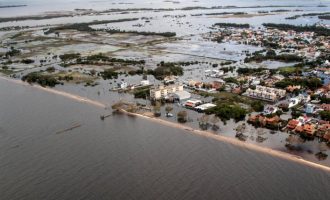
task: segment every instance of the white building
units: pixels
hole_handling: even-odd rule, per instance
[[[162,85],[154,88],[150,90],[150,98],[153,100],[157,100],[165,98],[169,95],[167,94],[183,91],[183,85],[179,84],[180,85],[176,85],[164,86]]]
[[[150,85],[150,81],[148,80],[143,80],[139,83],[143,86],[147,86]]]
[[[120,89],[124,89],[128,87],[128,83],[123,81],[122,80],[119,84],[118,82],[118,86]]]
[[[249,97],[263,100],[268,101],[276,101],[286,96],[286,91],[281,89],[266,87],[258,85],[255,90],[253,90],[249,88],[244,95],[249,96]]]

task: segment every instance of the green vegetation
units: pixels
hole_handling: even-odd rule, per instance
[[[222,104],[220,104],[213,108],[207,110],[206,113],[207,114],[213,114],[219,117],[222,121],[226,121],[231,119],[235,119],[235,121],[239,121],[244,119],[247,113],[247,111],[239,106],[237,105],[232,105],[224,103]]]
[[[80,54],[78,53],[73,53],[69,54],[64,54],[59,56],[59,58],[63,61],[67,61],[76,59],[80,58]]]
[[[264,103],[260,101],[253,101],[251,104],[251,108],[256,112],[262,112],[264,109]]]
[[[172,32],[165,32],[161,33],[155,32],[148,32],[128,31],[116,29],[94,29],[89,26],[95,25],[124,22],[129,21],[135,21],[139,19],[140,18],[128,18],[126,19],[111,20],[95,21],[87,23],[78,23],[60,26],[48,29],[43,33],[46,35],[53,33],[58,33],[59,31],[66,30],[73,30],[85,32],[90,32],[101,31],[106,32],[111,34],[118,33],[131,33],[135,34],[148,36],[149,35],[157,35],[167,37],[172,37],[176,36],[176,33]]]
[[[111,34],[120,33],[128,33],[147,36],[157,35],[155,36],[171,37],[175,37],[176,35],[176,33],[174,32],[153,32],[137,31],[128,31],[117,29],[99,29],[101,30]]]
[[[282,67],[278,69],[279,73],[280,74],[286,77],[290,76],[291,75],[301,75],[302,71],[302,68],[298,66],[290,66],[286,67]]]
[[[299,56],[292,54],[283,54],[277,55],[271,52],[275,52],[273,50],[266,52],[266,55],[261,55],[263,54],[256,53],[251,57],[246,57],[244,61],[246,63],[248,63],[254,61],[259,63],[266,60],[272,60],[284,62],[302,62],[303,60],[303,58]]]
[[[149,96],[150,90],[150,88],[148,87],[145,87],[141,88],[135,89],[133,93],[134,93],[134,97],[137,98],[141,98],[145,99]]]
[[[218,26],[222,28],[250,28],[250,25],[248,24],[244,24],[228,23],[216,23],[212,26]]]
[[[237,71],[238,74],[242,75],[246,75],[259,74],[268,69],[264,68],[238,68]]]
[[[322,120],[330,121],[330,111],[322,111],[319,113]]]
[[[262,25],[268,28],[274,28],[285,31],[292,30],[299,32],[307,32],[305,31],[311,32],[315,32],[317,35],[322,36],[330,36],[330,29],[323,27],[314,25],[310,26],[298,26],[287,24],[279,24],[269,23],[265,23]]]
[[[30,59],[23,59],[21,62],[21,63],[26,64],[31,64],[35,62],[34,60]]]
[[[239,84],[239,82],[236,78],[232,77],[226,77],[228,78],[224,78],[224,81],[227,83],[232,83]]]
[[[14,71],[10,69],[6,66],[4,66],[0,69],[0,73],[7,75],[9,75],[13,73]]]
[[[96,64],[100,64],[100,62],[103,62],[103,64],[113,65],[113,63],[119,63],[129,65],[143,65],[145,64],[145,60],[134,60],[130,59],[112,58],[107,56],[103,54],[99,53],[99,54],[92,55],[85,57],[81,57],[80,54],[68,54],[60,55],[61,60],[65,62],[70,61],[71,61],[71,65],[77,64],[86,65]],[[62,65],[66,67],[69,65],[67,64]]]
[[[140,64],[141,65],[145,64],[145,60],[133,60],[129,59],[113,58],[107,56],[101,53],[98,54],[92,55],[91,55],[84,58],[77,59],[77,64],[95,64],[95,62],[104,61],[102,62],[115,63],[120,63],[127,64],[136,65]]]
[[[319,19],[328,20],[330,20],[330,15],[327,15],[323,16],[318,16]]]
[[[19,21],[34,20],[41,20],[57,18],[62,17],[69,17],[73,15],[67,14],[62,14],[60,15],[54,15],[38,16],[26,16],[12,17],[4,18],[0,18],[0,23],[15,21]]]
[[[29,83],[36,83],[44,87],[48,86],[50,87],[54,87],[58,84],[60,84],[60,82],[54,77],[50,75],[46,75],[41,73],[42,72],[32,72],[22,77],[22,81],[25,81]]]
[[[5,55],[6,57],[7,58],[12,57],[20,54],[21,52],[21,51],[16,49],[13,47],[12,46],[8,52],[7,51]]]
[[[46,35],[57,32],[59,31],[72,29],[73,30],[90,32],[97,31],[89,26],[96,25],[113,23],[116,23],[130,21],[135,21],[139,19],[140,18],[128,18],[126,19],[111,20],[95,21],[87,23],[78,23],[66,25],[55,27],[48,30],[43,33]]]
[[[49,67],[45,70],[50,73],[51,73],[55,72],[55,68],[53,67]]]
[[[318,16],[319,19],[322,19],[323,17],[327,18],[327,17],[330,13],[330,12],[326,12],[322,13],[310,13],[299,15],[295,15],[291,17],[287,17],[286,19],[296,19],[302,17],[307,17]]]
[[[100,72],[100,74],[104,80],[109,79],[117,79],[118,77],[118,72],[117,72],[113,69],[107,69],[102,72]]]
[[[221,12],[219,13],[206,13],[204,14],[208,16],[219,15],[231,15],[229,14],[234,15],[240,15],[249,14],[245,12]]]
[[[156,69],[151,72],[155,77],[156,79],[161,80],[165,77],[171,75],[178,76],[182,76],[183,74],[183,69],[182,67],[177,65],[178,64],[170,63],[161,62]]]
[[[275,87],[284,89],[285,88],[288,86],[293,85],[300,85],[303,87],[310,88],[308,89],[314,90],[322,86],[322,81],[318,78],[312,77],[314,78],[286,78],[280,81],[275,83]]]

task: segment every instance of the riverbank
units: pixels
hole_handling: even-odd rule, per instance
[[[191,134],[209,138],[213,139],[233,145],[238,147],[247,149],[255,151],[273,156],[308,166],[326,171],[326,172],[330,172],[330,167],[329,167],[309,161],[297,156],[287,153],[260,146],[254,144],[246,143],[239,141],[235,139],[219,135],[216,135],[210,132],[194,129],[188,126],[181,124],[164,120],[159,118],[152,117],[141,114],[128,112],[124,110],[120,110],[125,114],[138,117],[155,122],[162,125],[179,129],[183,130]],[[17,84],[31,87],[50,93],[68,98],[78,102],[80,102],[102,108],[107,108],[107,106],[100,102],[82,97],[78,95],[75,95],[65,92],[43,87],[36,85],[31,85],[20,80],[16,80],[0,76],[0,79]]]

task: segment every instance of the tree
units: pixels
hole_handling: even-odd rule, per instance
[[[256,112],[262,112],[264,109],[264,104],[260,101],[253,101],[251,104],[252,109]]]
[[[206,130],[208,128],[209,116],[205,114],[203,114],[199,119],[199,126],[204,130]]]
[[[178,111],[177,118],[178,122],[183,123],[187,122],[187,117],[188,115],[186,111],[180,111],[179,113]]]
[[[220,121],[220,119],[215,115],[213,115],[210,121],[212,124],[212,129],[214,130],[218,130],[219,128],[219,126],[217,126],[217,123],[221,122]]]
[[[330,121],[330,111],[322,111],[319,113],[322,120]]]
[[[168,115],[173,109],[173,107],[171,106],[166,106],[165,111],[166,109],[166,115]]]
[[[159,103],[158,101],[154,103],[156,104],[153,106],[154,116],[156,117],[160,117],[161,115],[161,111],[160,113],[161,107],[160,101]]]

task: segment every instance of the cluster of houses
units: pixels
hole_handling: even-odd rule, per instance
[[[328,142],[330,142],[330,122],[321,120],[316,120],[312,118],[305,116],[298,117],[300,118],[290,120],[287,125],[287,129],[295,133],[302,134],[307,138],[311,138],[318,137]]]
[[[264,46],[264,41],[271,41],[279,46],[282,50],[285,49],[289,52],[300,56],[312,59],[317,57],[321,54],[319,50],[330,49],[330,44],[326,37],[315,37],[315,32],[297,32],[293,30],[283,31],[283,30],[263,28],[264,29],[244,28],[227,28],[217,32],[215,32],[210,35],[206,35],[205,37],[210,39],[217,38],[221,37],[223,42],[235,41],[239,43],[248,44],[246,45]]]

